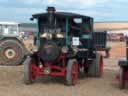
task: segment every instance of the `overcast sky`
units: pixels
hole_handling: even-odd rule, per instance
[[[25,22],[29,22],[29,18],[30,18],[32,14],[36,13],[45,12],[46,7],[49,6],[55,6],[56,8],[56,10],[63,11],[69,11],[78,13],[86,15],[93,17],[94,17],[95,21],[128,21],[128,0],[0,0],[0,21],[10,21]]]

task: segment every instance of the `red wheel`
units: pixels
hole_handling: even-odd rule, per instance
[[[100,69],[100,76],[99,74],[100,78],[103,74],[103,57],[101,55],[99,63],[100,64],[99,67],[100,65],[99,71]]]
[[[93,60],[92,64],[90,64],[88,71],[88,76],[95,77],[101,77],[103,74],[103,58],[100,54],[96,54],[96,58]]]
[[[29,70],[30,76],[30,80],[34,81],[36,77],[35,72],[35,61],[33,59],[30,63],[30,72]]]
[[[78,65],[76,61],[77,60],[71,59],[73,60],[69,60],[68,62],[66,76],[66,84],[69,85],[75,85],[77,83],[78,77]]]
[[[35,60],[34,60],[29,57],[28,56],[24,64],[24,80],[25,84],[29,84],[33,83],[33,82],[36,78],[36,77],[35,70],[36,72],[35,68],[36,64],[35,66]]]
[[[72,82],[74,86],[77,82],[78,76],[78,63],[77,65],[76,63],[72,65],[72,74],[71,72],[72,76]]]

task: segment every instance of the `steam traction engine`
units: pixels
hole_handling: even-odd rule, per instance
[[[27,58],[24,63],[24,67],[25,67],[24,71],[24,75],[25,83],[28,84],[32,83],[38,76],[42,76],[46,75],[51,76],[59,76],[64,78],[67,85],[75,85],[77,82],[78,77],[78,73],[82,68],[84,73],[90,76],[98,77],[102,76],[103,68],[103,57],[95,51],[105,48],[106,40],[106,33],[97,33],[93,32],[93,18],[73,13],[61,12],[56,12],[54,7],[48,7],[47,9],[47,13],[45,13],[37,14],[33,15],[31,19],[35,19],[39,22],[37,24],[39,31],[36,36],[35,35],[34,41],[36,48],[36,49],[32,55],[27,57]]]

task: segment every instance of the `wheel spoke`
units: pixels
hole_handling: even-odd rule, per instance
[[[77,83],[78,75],[78,64],[75,62],[78,62],[74,59],[70,59],[68,62],[67,67],[66,80],[66,84],[69,85],[75,85]]]
[[[73,84],[76,84],[77,83],[78,75],[78,68],[77,64],[73,64],[72,69],[72,78]]]
[[[34,61],[32,59],[29,69],[30,67],[30,72],[29,70],[30,75],[30,77],[29,75],[30,80],[35,80],[36,76],[35,71],[35,65],[33,63]]]

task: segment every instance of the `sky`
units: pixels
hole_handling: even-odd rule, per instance
[[[127,13],[128,7],[128,0],[0,0],[0,21],[8,21],[25,22],[30,22],[29,18],[30,19],[32,14],[45,12],[47,6],[52,6],[56,7],[56,10],[59,11],[64,11],[73,12],[85,15],[90,16],[94,18],[94,21],[100,22],[107,21],[123,21],[127,22],[128,20],[128,11]]]

